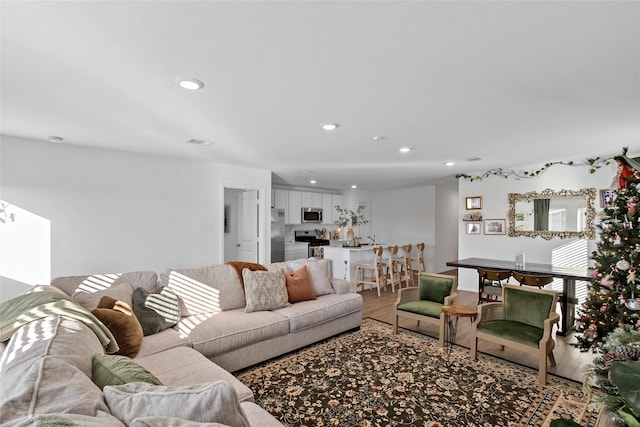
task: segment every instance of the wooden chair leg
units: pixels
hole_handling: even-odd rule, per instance
[[[440,347],[444,348],[446,346],[445,341],[446,321],[446,315],[442,312],[440,316],[439,333],[439,343]],[[451,327],[451,325],[448,326]]]
[[[397,335],[398,331],[398,315],[396,314],[394,314],[393,323],[393,334],[396,335]]]
[[[478,338],[474,336],[475,337],[471,337],[471,343],[470,354],[472,358],[472,360],[476,360],[478,359],[477,354]]]
[[[557,365],[556,364],[555,358],[553,352],[549,352],[548,356],[549,366],[553,367]]]

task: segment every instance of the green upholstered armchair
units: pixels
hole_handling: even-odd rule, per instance
[[[504,284],[502,292],[503,301],[478,305],[478,317],[472,327],[471,354],[475,361],[477,357],[478,338],[489,341],[520,350],[530,352],[532,348],[538,352],[539,382],[541,386],[546,385],[547,357],[551,366],[555,366],[553,351],[555,344],[552,333],[553,325],[559,321],[559,316],[556,312],[556,307],[558,296],[556,292],[542,289],[526,288],[515,285]]]
[[[435,319],[439,321],[439,337],[440,345],[444,348],[445,330],[445,316],[442,312],[442,307],[446,305],[452,305],[457,295],[457,276],[423,272],[419,276],[419,286],[399,289],[398,293],[398,297],[394,307],[395,312],[393,322],[393,333],[397,334],[399,317],[417,320],[419,325],[421,320],[431,320]]]

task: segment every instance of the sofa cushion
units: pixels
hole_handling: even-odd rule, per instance
[[[159,385],[163,384],[157,378],[143,367],[126,356],[97,354],[93,356],[92,363],[93,367],[92,376],[92,381],[103,390],[106,385],[119,385],[131,382],[145,382],[150,384]]]
[[[505,320],[519,322],[540,329],[544,329],[544,322],[550,315],[554,299],[553,295],[546,293],[538,293],[530,292],[524,288],[507,287],[503,290],[504,294]]]
[[[167,270],[163,276],[163,280],[180,298],[184,305],[183,316],[229,310],[245,307],[245,296],[240,280],[233,267],[225,264],[218,264],[199,268]]]
[[[245,312],[263,311],[277,309],[286,306],[288,302],[286,283],[283,271],[252,271],[244,268],[243,272],[245,296],[246,301]]]
[[[295,332],[307,329],[323,323],[335,320],[336,318],[362,310],[362,297],[359,294],[353,293],[341,295],[331,294],[318,297],[316,300],[300,302],[274,311],[285,316],[289,319],[290,327],[290,332]]]
[[[453,278],[444,278],[426,275],[420,275],[420,300],[436,302],[443,305],[445,297],[450,295],[454,280]]]
[[[210,358],[216,355],[224,353],[275,337],[289,334],[289,321],[285,316],[273,311],[263,311],[247,313],[242,309],[236,309],[208,315],[199,315],[182,318],[176,327],[180,333],[190,339],[195,350]]]
[[[135,359],[138,364],[152,373],[166,386],[181,386],[222,380],[226,381],[234,387],[240,401],[254,401],[253,392],[245,385],[228,372],[192,348],[178,347],[159,353]]]
[[[127,283],[131,284],[133,288],[142,287],[152,292],[156,292],[158,288],[158,278],[155,272],[151,271],[136,271],[132,272],[109,274],[99,274],[79,276],[71,276],[57,277],[51,280],[51,285],[63,290],[66,294],[71,296],[74,292],[78,291],[91,293],[109,288],[117,285],[121,283]]]
[[[136,316],[142,327],[144,336],[155,334],[176,324],[181,319],[181,312],[178,298],[174,291],[167,287],[163,287],[159,293],[150,293],[143,288],[137,288],[133,291],[132,298],[132,307]]]
[[[268,269],[261,264],[249,262],[239,261],[230,261],[225,264],[232,266],[236,272],[240,280],[242,286],[244,287],[244,279],[242,273],[245,268],[246,268],[252,271],[265,271]]]
[[[139,352],[143,338],[143,333],[142,328],[130,306],[123,302],[114,299],[108,296],[104,296],[100,301],[97,308],[93,309],[91,313],[106,326],[111,332],[118,343],[119,349],[115,354],[124,355],[133,358]]]
[[[285,274],[286,285],[288,297],[288,302],[292,304],[298,302],[317,299],[309,276],[307,266],[303,266],[292,274]]]
[[[397,307],[397,310],[409,312],[435,318],[439,318],[442,311],[443,304],[431,301],[421,300],[416,301],[412,301],[402,304]]]
[[[156,334],[144,337],[140,350],[136,357],[137,358],[164,351],[172,348],[184,346],[187,347],[192,347],[191,341],[188,337],[181,334],[174,328],[168,328]]]
[[[525,324],[517,321],[501,320],[494,320],[492,321],[484,321],[479,324],[476,331],[503,338],[509,341],[517,342],[531,347],[538,348],[539,346],[539,341],[541,340],[544,333],[544,329]]]
[[[98,411],[95,416],[82,415],[76,414],[41,414],[30,417],[27,417],[23,420],[16,420],[16,422],[21,422],[14,427],[125,427],[122,422],[108,413],[102,411]]]
[[[281,262],[273,263],[266,265],[266,267],[268,271],[272,271],[283,270],[285,274],[289,274],[293,271],[290,267],[290,262],[288,261],[284,261],[286,262]]]
[[[318,260],[314,258],[309,258],[309,259],[293,261],[289,262],[289,265],[292,271],[296,271],[304,265],[307,266],[309,274],[316,296],[319,296],[334,293],[334,291],[331,282],[329,271],[329,260],[327,259]]]
[[[217,422],[234,427],[248,427],[249,423],[241,408],[234,388],[224,381],[217,381],[212,383],[176,387],[156,386],[144,383],[133,383],[117,386],[106,386],[104,392],[104,396],[112,414],[128,425],[136,418],[155,416],[166,417],[174,417],[197,422]]]
[[[93,292],[79,291],[74,292],[72,296],[80,305],[88,310],[92,310],[97,307],[100,301],[103,296],[108,296],[116,300],[122,301],[131,306],[132,302],[133,286],[128,283],[120,283],[109,288]]]
[[[58,378],[58,382],[82,383],[90,390],[100,391],[90,380],[92,355],[102,353],[104,350],[99,340],[90,328],[80,321],[59,316],[49,316],[29,323],[19,329],[10,339],[0,361],[0,371],[2,375],[2,386],[0,386],[0,424],[16,419],[43,412],[63,412],[73,404],[62,401],[57,402],[58,406],[47,405],[43,411],[39,392],[41,387],[50,388],[45,379],[51,378],[47,371],[52,364],[52,360],[56,359],[61,364],[68,366]],[[94,412],[101,408],[106,411],[106,406],[94,404]],[[71,372],[66,379],[67,372]],[[87,408],[91,407],[87,401]]]

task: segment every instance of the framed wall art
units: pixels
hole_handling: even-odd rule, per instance
[[[617,195],[616,190],[610,189],[604,189],[600,190],[600,204],[602,208],[614,206],[613,205]]]
[[[482,223],[478,222],[470,222],[472,223],[467,223],[465,224],[466,228],[466,234],[473,234],[477,235],[481,234],[481,231]]]
[[[506,219],[485,219],[484,222],[484,234],[489,235],[506,235]]]
[[[482,196],[474,196],[470,197],[466,197],[465,199],[466,203],[466,210],[477,210],[482,209]]]

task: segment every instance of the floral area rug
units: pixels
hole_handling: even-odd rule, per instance
[[[481,354],[478,361],[471,361],[468,349],[456,346],[448,353],[439,347],[436,339],[401,328],[398,335],[393,335],[391,325],[371,319],[364,319],[361,330],[343,334],[273,360],[237,373],[237,377],[253,391],[258,404],[288,426],[546,426],[556,418],[571,418],[582,426],[595,426],[597,417],[596,409],[588,404],[592,397],[583,393],[582,384],[549,375],[547,387],[538,388],[536,370]]]

